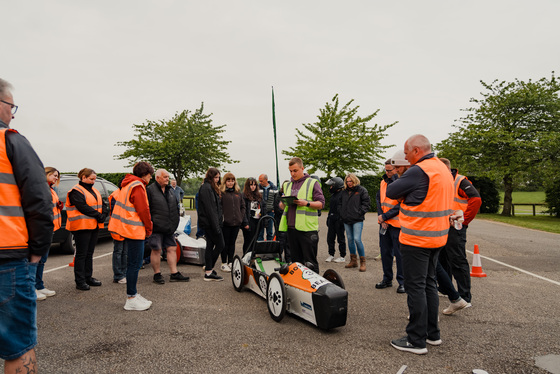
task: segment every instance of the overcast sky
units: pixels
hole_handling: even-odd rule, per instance
[[[549,78],[560,62],[560,0],[509,1],[412,1],[273,1],[103,0],[90,1],[70,0],[2,2],[2,56],[0,60],[0,76],[15,85],[14,100],[20,107],[11,125],[28,138],[45,164],[67,172],[89,167],[99,172],[129,172],[126,162],[113,159],[125,150],[114,144],[133,138],[132,125],[149,120],[169,119],[177,112],[187,109],[194,111],[204,102],[206,113],[212,113],[214,125],[226,125],[225,139],[232,140],[228,152],[239,163],[225,167],[241,178],[265,173],[276,180],[270,89],[274,85],[281,179],[288,178],[287,163],[279,151],[295,145],[295,127],[315,121],[320,109],[338,92],[342,104],[353,98],[364,116],[381,109],[374,122],[383,125],[398,121],[383,144],[401,147],[408,136],[423,132],[434,144],[446,138],[472,97],[480,97],[481,81]],[[385,155],[389,158],[398,148],[393,146]]]

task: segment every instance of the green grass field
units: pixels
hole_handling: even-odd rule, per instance
[[[545,203],[545,191],[525,192],[518,192],[514,191],[512,194],[513,203],[529,203],[533,204],[540,203]],[[500,192],[500,202],[503,202],[504,194],[503,192]]]
[[[478,214],[475,219],[483,219],[505,223],[521,227],[560,234],[560,218],[552,217],[548,215],[539,215],[535,216],[529,215],[522,215],[511,217],[507,217],[496,214]]]

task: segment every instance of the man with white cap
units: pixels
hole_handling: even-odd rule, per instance
[[[396,279],[398,283],[397,293],[405,293],[401,256],[399,248],[400,223],[399,218],[400,203],[396,200],[391,199],[386,196],[386,192],[387,186],[395,180],[407,170],[410,164],[405,158],[404,151],[400,150],[395,153],[393,157],[385,163],[385,167],[386,173],[383,177],[377,197],[378,215],[378,222],[380,225],[380,242],[383,277],[382,281],[374,285],[378,289],[392,287],[393,273],[393,258],[396,259],[397,272]]]

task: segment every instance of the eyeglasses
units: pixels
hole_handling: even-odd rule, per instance
[[[391,169],[386,169],[386,172],[390,172],[395,170],[397,168],[395,167]]]
[[[16,114],[18,107],[18,106],[3,100],[0,100],[0,102],[2,102],[12,107],[11,108],[12,115]]]

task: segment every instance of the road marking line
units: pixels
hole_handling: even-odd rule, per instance
[[[481,258],[492,261],[496,263],[513,269],[527,274],[532,276],[549,282],[560,286],[560,282],[555,281],[539,275],[530,272],[514,266],[505,263],[491,258],[486,256],[480,255]],[[474,253],[470,251],[467,250],[467,252],[474,255]]]
[[[47,273],[62,269],[69,267],[71,266],[67,265],[64,265],[59,267],[47,270],[46,270],[42,273]],[[95,259],[96,259],[104,257],[110,255],[112,255],[113,252],[110,252],[108,253],[94,257],[92,258]]]

